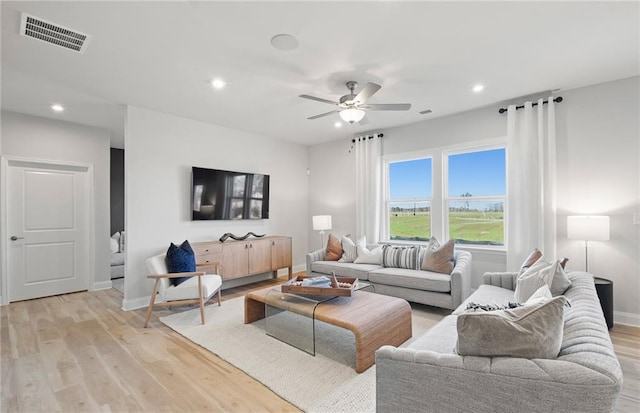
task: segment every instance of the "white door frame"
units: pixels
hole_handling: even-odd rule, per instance
[[[70,161],[48,160],[44,159],[12,156],[0,156],[0,212],[0,250],[2,259],[0,267],[0,305],[7,305],[10,301],[8,286],[8,269],[7,265],[8,243],[7,225],[8,221],[7,200],[7,177],[9,166],[24,164],[24,165],[35,164],[42,167],[52,166],[53,167],[73,167],[83,169],[87,174],[84,193],[86,197],[88,217],[87,239],[89,240],[89,244],[88,289],[91,290],[95,280],[95,217],[94,184],[94,168],[93,164],[82,163]]]

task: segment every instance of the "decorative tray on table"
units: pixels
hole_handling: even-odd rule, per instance
[[[306,295],[339,296],[344,296],[348,297],[352,296],[355,287],[358,281],[358,278],[344,277],[333,276],[301,277],[294,277],[281,286],[282,293],[288,293]]]

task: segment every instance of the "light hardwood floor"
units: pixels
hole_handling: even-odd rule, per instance
[[[147,329],[142,328],[146,309],[125,312],[121,310],[122,293],[112,290],[70,294],[14,303],[0,308],[1,395],[0,412],[127,412],[131,411],[160,412],[180,411],[237,412],[295,412],[299,410],[247,375],[221,359],[180,336],[158,321],[158,317],[185,309],[156,310]],[[611,331],[611,336],[624,373],[624,385],[616,412],[638,412],[640,405],[640,329],[617,325]],[[241,296],[249,291],[285,281],[285,277],[223,291],[223,300]]]

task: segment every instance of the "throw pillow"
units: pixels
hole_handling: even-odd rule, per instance
[[[453,271],[454,265],[454,247],[455,241],[451,239],[446,243],[439,247],[435,247],[436,244],[432,244],[430,243],[425,252],[422,264],[421,269],[425,271],[430,271],[440,273],[449,274]]]
[[[120,240],[121,234],[119,231],[115,233],[110,237],[110,248],[112,253],[118,253],[123,251],[120,251]],[[114,245],[113,241],[115,241],[115,252],[114,249]]]
[[[530,267],[535,263],[542,257],[542,253],[537,249],[534,249],[525,260],[520,268],[518,273],[521,274],[523,273]]]
[[[116,239],[110,238],[110,249],[111,253],[118,253],[119,249],[118,241]]]
[[[349,236],[342,237],[341,245],[343,250],[343,254],[339,261],[349,263],[354,262],[357,257],[357,246],[361,246],[366,247],[366,237],[364,236],[360,237],[355,244]]]
[[[373,264],[382,265],[383,261],[383,247],[376,247],[370,250],[363,246],[357,245],[357,257],[353,263],[360,264]]]
[[[519,277],[516,282],[516,286],[514,296],[514,300],[521,303],[526,301],[541,287],[545,285],[549,287],[552,296],[557,296],[564,293],[571,283],[557,259],[555,262],[540,269],[537,263]]]
[[[174,244],[172,242],[167,251],[165,261],[169,273],[196,272],[196,266],[195,255],[192,248],[186,239],[179,247]],[[179,278],[171,278],[170,280],[171,284],[176,286],[189,279],[191,277],[181,277]]]
[[[337,261],[343,256],[343,251],[340,240],[332,234],[329,234],[327,245],[325,253],[325,261]]]
[[[543,303],[526,305],[512,309],[484,312],[462,313],[457,318],[457,329],[458,333],[457,352],[463,356],[501,357],[508,357],[552,359],[557,357],[561,347],[563,337],[564,317],[564,305],[569,301],[563,296],[559,296]]]
[[[383,267],[400,268],[404,268],[418,270],[419,268],[419,264],[418,260],[419,256],[420,248],[416,246],[397,246],[385,245],[382,247],[383,251]]]
[[[125,231],[123,231],[120,233],[119,242],[119,252],[124,253],[125,251]]]

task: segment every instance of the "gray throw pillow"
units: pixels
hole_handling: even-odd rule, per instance
[[[458,333],[457,353],[464,356],[501,357],[515,357],[531,359],[537,358],[550,359],[556,358],[561,348],[563,336],[564,318],[564,305],[569,301],[563,296],[559,296],[542,303],[521,306],[513,309],[484,312],[473,312],[460,314],[457,319],[457,329]]]
[[[542,259],[518,277],[515,288],[514,299],[517,303],[522,303],[528,300],[534,292],[544,285],[549,287],[552,296],[557,296],[564,293],[571,283],[558,260],[549,265]]]
[[[454,240],[450,239],[449,241],[441,246],[436,244],[430,243],[425,252],[421,267],[421,270],[447,274],[451,274],[454,267]]]

